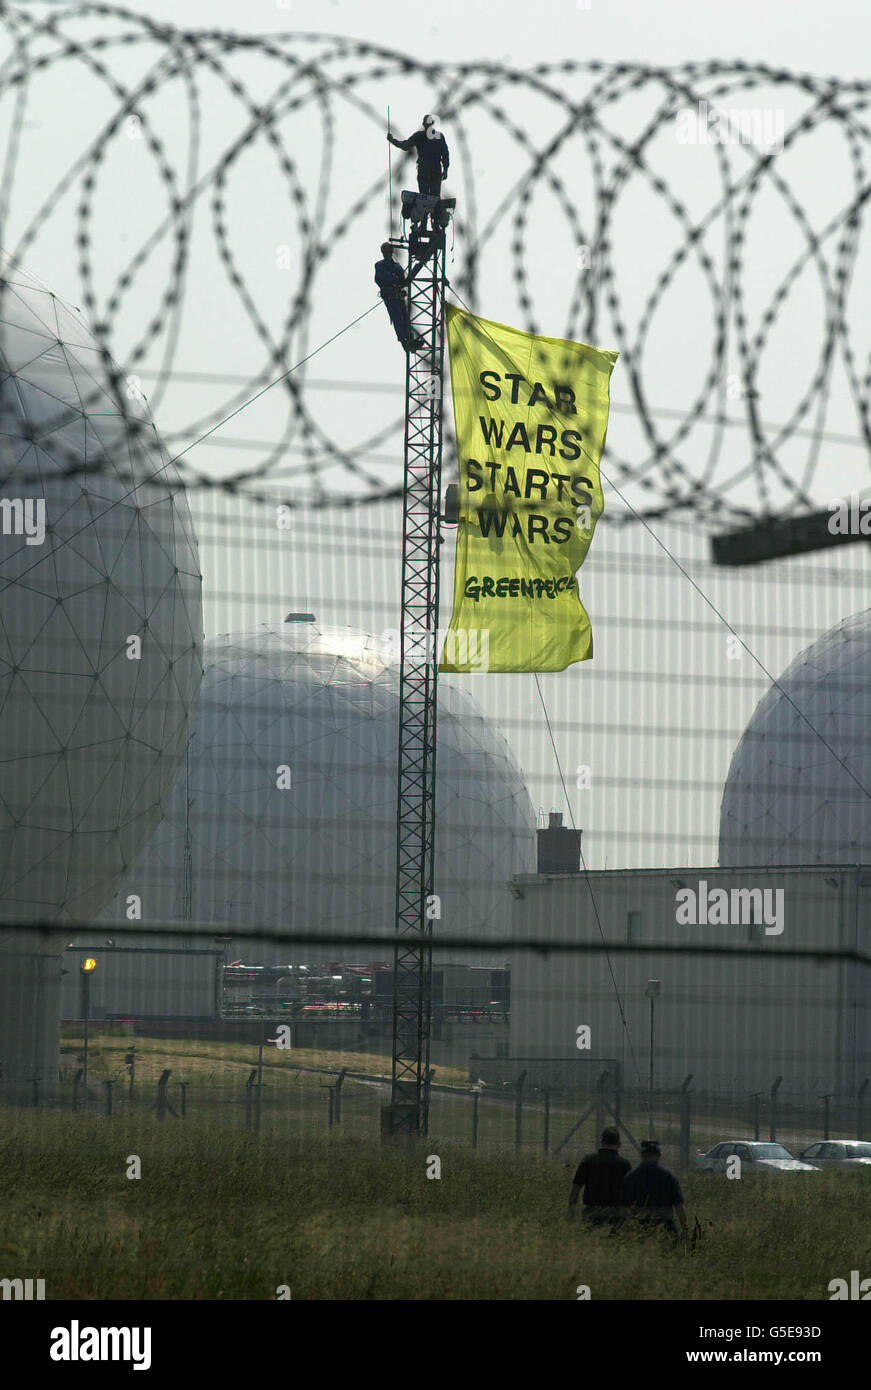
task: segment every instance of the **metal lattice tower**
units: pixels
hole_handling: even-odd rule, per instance
[[[441,406],[444,346],[445,230],[440,226],[430,231],[413,231],[409,246],[409,314],[412,334],[424,337],[427,345],[420,352],[407,354],[405,440],[397,820],[396,939],[394,958],[393,1049],[390,1132],[426,1133],[431,1009],[431,945],[402,938],[433,934],[426,906],[434,891],[434,844],[439,586],[438,563],[442,436]],[[425,258],[415,274],[413,263]]]

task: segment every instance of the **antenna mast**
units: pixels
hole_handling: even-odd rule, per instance
[[[455,201],[403,192],[403,217],[411,217],[408,305],[411,335],[426,339],[421,352],[407,354],[404,456],[400,686],[397,807],[396,935],[394,965],[392,1091],[384,1128],[386,1133],[428,1133],[429,1059],[432,1006],[431,944],[420,939],[433,936],[436,740],[439,591],[439,536],[442,446],[442,387],[444,354],[445,232]]]

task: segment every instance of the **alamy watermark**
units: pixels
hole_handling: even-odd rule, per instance
[[[81,1326],[78,1320],[73,1319],[68,1327],[59,1326],[52,1329],[49,1356],[54,1361],[119,1361],[132,1362],[134,1371],[147,1370],[151,1367],[151,1327],[107,1327]]]
[[[749,144],[779,151],[783,149],[785,114],[782,108],[759,107],[737,108],[722,111],[701,99],[696,108],[690,107],[683,108],[676,113],[677,139],[680,144],[703,145]]]
[[[707,881],[700,879],[697,891],[691,888],[683,887],[676,892],[676,922],[681,925],[764,925],[766,935],[778,935],[783,932],[784,890],[765,888],[714,888],[709,890]]]
[[[26,545],[40,545],[44,543],[46,531],[45,520],[45,498],[0,498],[0,535],[24,535]]]
[[[19,1278],[9,1279],[0,1279],[0,1297],[5,1300],[41,1301],[45,1299],[45,1279],[23,1279]]]
[[[848,497],[834,498],[827,503],[830,514],[827,525],[828,532],[833,535],[856,535],[871,536],[871,495],[862,495],[854,491]]]
[[[835,1278],[829,1282],[828,1289],[830,1296],[830,1301],[846,1300],[861,1301],[871,1301],[871,1278],[860,1279],[860,1271],[855,1269],[850,1271],[849,1282],[844,1278]]]

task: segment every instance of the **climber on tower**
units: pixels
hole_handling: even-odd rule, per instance
[[[398,339],[406,352],[418,351],[425,343],[424,336],[412,335],[407,305],[403,291],[407,281],[401,266],[393,258],[394,248],[390,242],[386,242],[381,245],[382,259],[375,263],[375,282],[379,289]]]
[[[387,138],[390,143],[399,148],[408,151],[413,148],[417,150],[417,173],[419,194],[440,197],[442,180],[447,176],[449,165],[449,150],[444,136],[435,126],[435,117],[429,114],[424,116],[421,129],[405,140],[398,139],[388,132]]]

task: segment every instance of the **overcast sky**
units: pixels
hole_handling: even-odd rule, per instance
[[[539,0],[534,6],[511,3],[488,4],[478,0],[445,0],[437,5],[409,7],[377,0],[295,0],[255,0],[243,5],[234,0],[209,0],[208,6],[194,0],[152,0],[149,5],[128,7],[180,26],[223,27],[249,33],[266,33],[288,28],[345,35],[403,49],[420,60],[455,62],[477,57],[520,65],[569,57],[668,64],[717,57],[762,61],[817,74],[866,79],[870,15],[864,0],[834,0],[823,7],[808,0],[733,0],[728,4],[705,3],[701,0],[589,0],[589,4],[576,4],[569,0]]]

